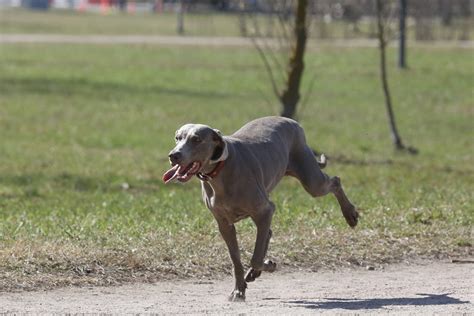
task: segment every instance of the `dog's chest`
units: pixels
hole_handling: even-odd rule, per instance
[[[215,194],[211,187],[207,185],[203,185],[202,189],[203,199],[205,203],[209,210],[218,218],[224,218],[230,223],[234,223],[245,218],[249,217],[249,212],[247,207],[243,207],[242,203],[238,201],[240,200],[229,196]]]
[[[230,223],[235,223],[239,221],[248,217],[249,217],[249,213],[243,210],[236,208],[231,208],[215,207],[209,210],[214,213],[214,215],[219,217],[223,217]]]

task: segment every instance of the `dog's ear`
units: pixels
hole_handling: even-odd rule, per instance
[[[228,155],[227,146],[222,136],[222,134],[219,130],[215,129],[213,129],[213,140],[217,143],[213,153],[211,157],[211,163],[215,163],[226,159]]]
[[[213,136],[213,140],[218,142],[222,142],[223,141],[222,137],[222,133],[217,129],[212,129],[213,133],[212,132]]]

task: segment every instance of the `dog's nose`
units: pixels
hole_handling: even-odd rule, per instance
[[[169,157],[170,161],[173,163],[179,163],[179,160],[180,162],[182,156],[181,153],[177,152],[171,153],[170,153],[168,157]]]

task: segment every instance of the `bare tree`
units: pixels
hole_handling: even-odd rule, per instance
[[[280,96],[280,100],[283,106],[282,116],[292,118],[295,114],[297,105],[300,98],[300,84],[304,69],[304,56],[307,38],[307,26],[306,22],[307,6],[307,0],[298,0],[295,14],[296,18],[293,31],[294,42],[288,62],[288,67],[286,85]]]
[[[308,0],[269,0],[265,9],[268,13],[266,15],[269,20],[267,25],[271,26],[272,30],[263,37],[259,22],[263,19],[262,15],[258,15],[254,14],[253,19],[254,33],[250,35],[259,53],[269,75],[274,92],[282,106],[282,110],[280,114],[285,117],[295,118],[296,110],[301,97],[300,90],[301,82],[304,70],[304,57],[308,33],[309,23],[307,19],[308,4]],[[283,51],[287,56],[282,60],[279,55]],[[273,19],[278,21],[274,23]]]
[[[442,24],[445,26],[450,26],[452,25],[453,15],[453,5],[452,0],[438,0],[438,12],[441,17]]]
[[[471,22],[471,11],[472,1],[468,0],[459,0],[459,3],[462,20],[461,35],[459,39],[462,40],[469,40],[471,27],[470,28]]]
[[[422,41],[429,41],[434,40],[434,28],[433,28],[435,12],[435,2],[431,0],[419,0],[415,1],[412,1],[411,5],[414,19],[415,19],[415,39]]]
[[[186,0],[180,0],[176,3],[177,23],[177,33],[181,35],[185,34],[184,33],[184,17],[185,5],[184,1]]]
[[[403,143],[400,135],[398,131],[393,110],[391,97],[388,80],[386,57],[386,47],[387,47],[390,29],[389,25],[390,21],[392,6],[388,5],[386,0],[376,0],[376,5],[378,37],[380,57],[380,71],[381,81],[385,99],[385,103],[387,112],[392,139],[394,145],[397,150],[405,150],[414,154],[418,152],[414,147],[406,147]]]
[[[407,68],[406,61],[406,21],[408,5],[408,0],[398,0],[400,1],[399,20],[399,61],[398,66],[403,69]]]

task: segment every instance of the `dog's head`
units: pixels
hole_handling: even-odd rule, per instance
[[[163,181],[167,183],[175,179],[181,182],[186,182],[208,165],[227,159],[227,149],[226,144],[220,132],[208,126],[199,124],[186,124],[176,131],[175,136],[176,146],[169,154],[169,159],[172,166],[163,176]]]

